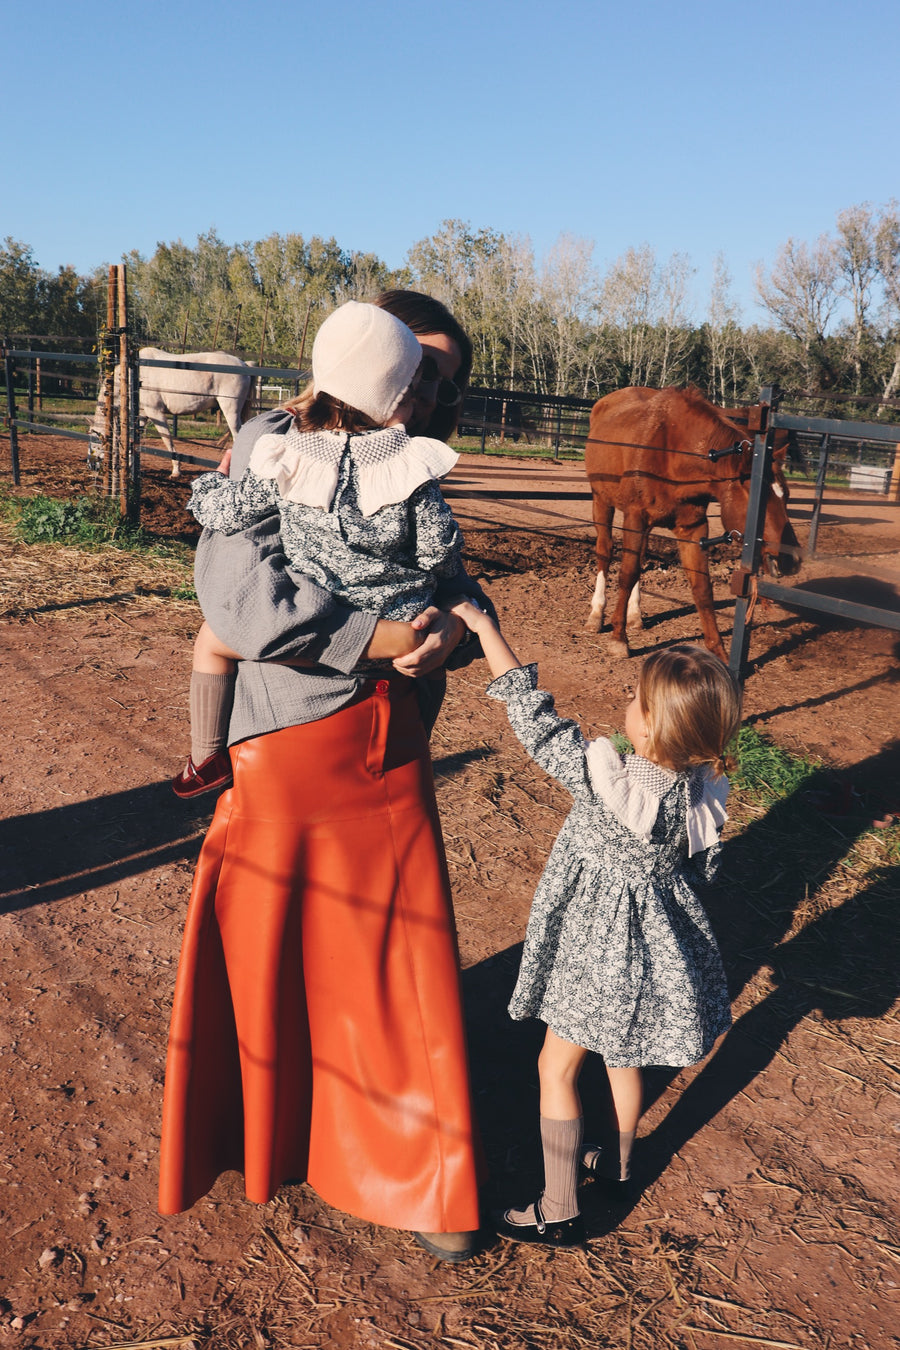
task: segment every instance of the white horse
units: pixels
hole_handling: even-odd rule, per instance
[[[234,438],[242,422],[242,414],[250,393],[253,376],[250,367],[238,357],[222,351],[176,354],[145,346],[139,352],[140,390],[139,413],[142,425],[147,419],[154,423],[172,461],[172,476],[179,475],[179,463],[166,415],[187,415],[219,407]],[[105,427],[105,402],[102,389],[90,430],[92,444],[103,434]],[[195,366],[232,366],[233,371],[176,368],[174,364],[164,366],[146,365],[149,360]],[[117,367],[115,379],[115,398],[118,403],[119,372]]]

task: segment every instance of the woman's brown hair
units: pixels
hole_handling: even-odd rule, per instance
[[[471,373],[473,358],[472,343],[462,326],[445,305],[432,297],[412,290],[392,289],[381,293],[373,302],[404,322],[417,336],[440,333],[450,337],[460,350],[461,362],[453,381],[463,396]],[[462,397],[453,407],[437,406],[429,421],[427,435],[446,441],[456,428],[462,404]]]
[[[648,730],[647,758],[677,772],[708,763],[717,776],[725,772],[724,753],[739,726],[741,714],[741,692],[736,680],[720,659],[705,649],[689,644],[680,644],[651,653],[642,666],[638,689],[638,697]]]

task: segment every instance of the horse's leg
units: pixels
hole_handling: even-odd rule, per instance
[[[625,509],[622,526],[623,537],[616,603],[611,623],[611,637],[607,645],[611,655],[618,658],[630,657],[626,631],[626,616],[633,591],[639,581],[645,534],[647,527],[643,512],[637,506]]]
[[[606,598],[606,592],[612,543],[612,535],[611,530],[614,512],[613,503],[601,502],[595,496],[593,500],[593,516],[597,539],[596,545],[597,577],[589,614],[585,624],[585,632],[600,633],[602,629]]]
[[[167,423],[164,417],[151,416],[154,425],[171,459],[171,476],[176,477],[180,476],[180,463],[175,450],[174,442]]]
[[[713,593],[709,570],[708,555],[699,542],[708,535],[705,517],[702,523],[693,527],[689,534],[682,534],[676,529],[676,535],[682,566],[689,582],[693,599],[700,619],[705,646],[727,664],[727,656],[716,625]]]
[[[219,408],[223,414],[233,440],[237,435],[241,425],[241,417],[243,409],[243,405],[239,408],[236,398],[229,396],[220,396],[217,400]]]
[[[650,531],[648,526],[644,532],[642,542],[638,577],[635,583],[628,602],[626,614],[626,628],[643,629],[644,625],[641,609],[641,578],[645,561]]]

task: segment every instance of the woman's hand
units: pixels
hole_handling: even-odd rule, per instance
[[[229,475],[232,457],[232,448],[230,447],[224,452],[216,470],[224,475]]]
[[[444,664],[463,637],[465,630],[464,623],[455,615],[431,606],[412,621],[412,626],[416,631],[420,643],[410,655],[400,657],[392,662],[399,673],[415,678],[426,676]]]
[[[379,619],[369,643],[364,652],[366,658],[376,660],[411,659],[425,640],[425,634],[416,628],[417,620],[407,622]]]

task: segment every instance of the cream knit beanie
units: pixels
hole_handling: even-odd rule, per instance
[[[394,413],[422,361],[422,350],[412,331],[392,314],[372,304],[350,301],[333,312],[320,327],[312,347],[313,391],[328,393],[350,407],[364,413],[379,425],[384,425]]]

